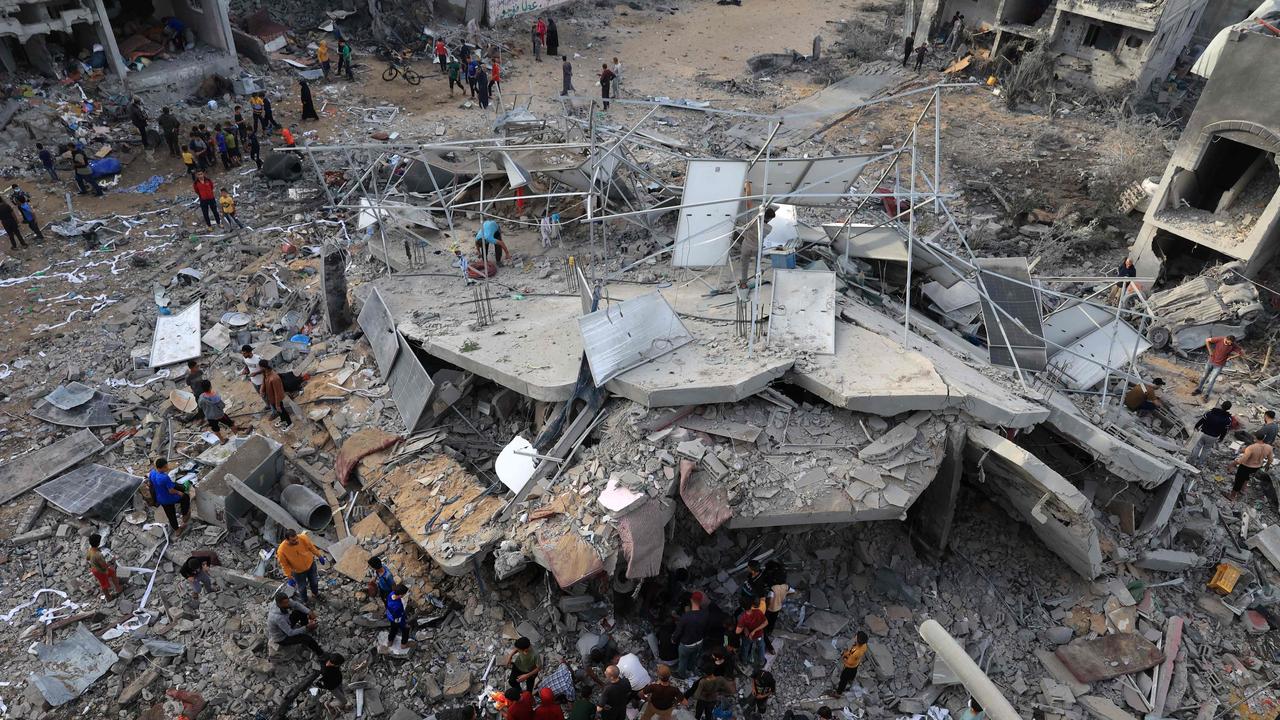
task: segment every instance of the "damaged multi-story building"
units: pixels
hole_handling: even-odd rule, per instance
[[[1142,96],[1167,77],[1182,56],[1205,11],[1208,0],[1157,0],[1145,3],[1134,0],[944,0],[930,16],[927,7],[921,23],[922,28],[947,25],[956,14],[963,14],[965,26],[981,44],[989,46],[992,57],[1008,53],[1014,59],[1030,45],[1046,47],[1055,57],[1055,76],[1068,83],[1105,91],[1121,90],[1132,96]]]
[[[22,69],[49,77],[64,77],[87,68],[124,83],[133,92],[171,85],[187,92],[213,71],[229,76],[239,66],[226,3],[221,0],[73,0],[69,2],[49,2],[45,0],[4,0],[0,5],[0,66],[12,74]]]
[[[1210,265],[1239,260],[1247,277],[1256,277],[1274,260],[1280,236],[1280,174],[1277,167],[1277,154],[1280,150],[1280,93],[1269,83],[1257,81],[1257,69],[1280,63],[1280,40],[1263,25],[1250,21],[1221,32],[1194,68],[1209,79],[1153,195],[1132,252],[1141,274],[1175,279],[1198,274]]]

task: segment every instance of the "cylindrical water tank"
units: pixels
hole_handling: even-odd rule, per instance
[[[294,484],[286,487],[281,494],[281,503],[286,509],[300,524],[309,529],[319,531],[327,527],[332,519],[332,512],[325,499],[317,494],[308,487],[301,484]]]

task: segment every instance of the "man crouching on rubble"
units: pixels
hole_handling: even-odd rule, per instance
[[[319,657],[325,657],[326,653],[311,634],[318,626],[316,615],[305,604],[291,599],[285,593],[277,593],[268,614],[267,623],[268,640],[272,643],[280,647],[297,644],[304,645]]]

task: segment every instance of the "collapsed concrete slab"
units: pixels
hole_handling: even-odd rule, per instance
[[[233,477],[259,495],[269,495],[284,471],[283,445],[265,436],[254,434],[243,443],[220,465],[201,478],[194,495],[193,512],[199,519],[211,524],[227,527],[252,510],[256,505],[237,492],[229,478]]]
[[[966,456],[971,466],[983,475],[987,487],[991,488],[1023,518],[1051,551],[1058,555],[1079,574],[1090,580],[1102,573],[1102,556],[1099,532],[1092,519],[1092,508],[1087,496],[1029,452],[1011,441],[983,428],[969,428],[967,436]]]

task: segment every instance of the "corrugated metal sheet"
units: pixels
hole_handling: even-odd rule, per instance
[[[579,318],[581,336],[594,381],[598,387],[624,372],[670,352],[692,341],[692,337],[675,312],[657,290],[650,293],[603,308]]]

